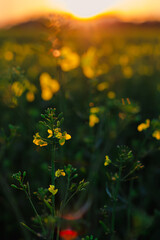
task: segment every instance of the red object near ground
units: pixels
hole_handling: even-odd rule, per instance
[[[60,237],[65,240],[74,240],[78,235],[79,234],[75,231],[71,229],[63,229],[65,230],[61,230],[60,233]]]

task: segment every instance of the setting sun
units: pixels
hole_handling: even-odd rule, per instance
[[[86,0],[77,1],[73,0],[60,0],[65,2],[64,3],[64,4],[67,11],[71,13],[75,16],[81,18],[89,18],[105,12],[109,10],[118,0],[113,0],[112,2],[109,0],[101,0],[97,1],[89,0],[86,1]]]

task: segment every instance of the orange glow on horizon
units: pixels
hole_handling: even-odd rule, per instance
[[[160,1],[154,0],[143,0],[141,1],[137,0],[131,1],[133,0],[113,0],[112,2],[109,0],[93,0],[95,1],[87,0],[76,1],[74,0],[35,0],[34,2],[31,0],[26,1],[24,0],[18,1],[20,0],[0,0],[0,7],[1,11],[0,18],[0,26],[7,24],[14,24],[17,22],[26,21],[30,18],[34,18],[52,13],[69,14],[74,18],[82,20],[91,19],[105,15],[111,17],[117,17],[124,21],[135,21],[156,20],[160,20],[160,11],[159,13],[160,5]]]
[[[64,3],[65,9],[65,10],[69,12],[75,16],[79,18],[88,18],[93,17],[100,14],[105,12],[109,10],[112,7],[118,2],[121,0],[112,0],[112,2],[109,0],[99,0],[95,1],[91,0],[83,0],[79,1],[71,0],[59,0]]]

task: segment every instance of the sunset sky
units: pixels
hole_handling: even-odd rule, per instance
[[[130,19],[130,20],[138,18],[141,19],[153,19],[160,18],[160,0],[111,0],[53,0],[0,0],[0,25],[5,24],[3,23],[19,20],[26,17],[30,16],[34,16],[55,10],[64,11],[71,13],[76,16],[81,17],[90,17],[102,13],[107,12],[111,12],[116,13],[125,19]]]

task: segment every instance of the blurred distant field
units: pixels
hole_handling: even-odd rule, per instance
[[[117,212],[116,227],[116,239],[130,240],[135,239],[141,240],[145,239],[158,240],[160,233],[159,227],[160,213],[160,194],[159,190],[160,176],[159,154],[160,108],[160,24],[147,24],[103,23],[67,21],[67,23],[58,20],[53,21],[31,22],[0,30],[0,124],[1,128],[0,135],[0,166],[1,172],[0,183],[1,187],[0,206],[1,235],[3,239],[34,239],[17,223],[25,220],[29,222],[33,214],[27,201],[21,192],[17,192],[10,187],[12,180],[11,176],[15,172],[26,170],[34,191],[39,186],[48,187],[50,176],[48,171],[49,153],[44,149],[40,149],[33,144],[33,135],[37,128],[37,123],[40,119],[40,115],[48,107],[55,107],[58,112],[63,112],[65,129],[71,134],[72,138],[57,154],[57,160],[56,164],[60,169],[65,164],[70,163],[79,170],[81,176],[89,180],[90,184],[87,191],[80,196],[66,209],[66,213],[75,211],[89,200],[91,203],[83,218],[69,223],[64,222],[64,226],[75,227],[80,237],[91,233],[100,240],[108,239],[99,222],[103,217],[102,210],[106,204],[109,225],[109,220],[111,209],[108,201],[109,195],[107,191],[107,171],[113,171],[103,165],[105,155],[109,155],[111,159],[116,157],[116,151],[117,145],[125,145],[132,149],[135,161],[140,161],[145,166],[142,170],[135,173],[133,180],[122,184],[121,195]],[[150,127],[142,132],[137,130],[138,125],[145,123],[146,119],[150,119]],[[130,212],[126,213],[129,206]]]

